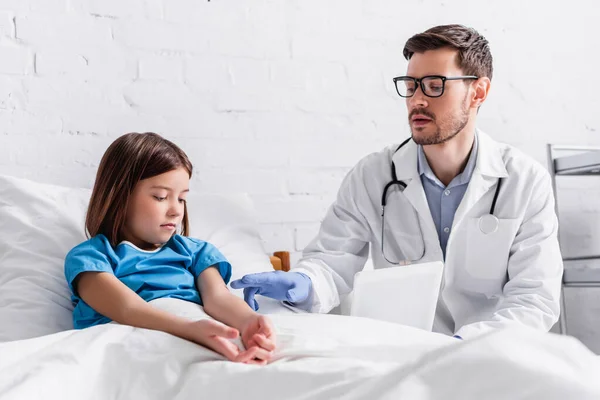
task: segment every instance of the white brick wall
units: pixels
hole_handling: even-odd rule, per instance
[[[0,60],[3,60],[0,64],[0,73],[10,75],[23,75],[30,74],[33,69],[33,54],[27,49],[15,46],[6,46],[1,48],[0,49]]]
[[[496,64],[491,96],[479,115],[479,126],[498,139],[518,146],[544,164],[546,142],[600,145],[600,88],[595,77],[600,67],[599,7],[591,0],[575,0],[571,2],[483,2],[474,0],[403,2],[395,0],[261,0],[257,1],[139,0],[0,0],[0,172],[61,184],[91,186],[99,159],[110,141],[128,131],[156,131],[179,143],[195,163],[194,190],[214,192],[248,191],[255,200],[267,249],[301,250],[313,236],[345,173],[362,156],[408,136],[404,103],[395,94],[390,78],[406,71],[401,51],[408,36],[436,24],[459,22],[476,27],[489,39]],[[566,255],[600,254],[600,211],[597,201],[600,181],[580,180],[559,183],[562,232]]]
[[[0,36],[10,38],[14,38],[15,34],[15,27],[13,13],[6,11],[0,11]]]

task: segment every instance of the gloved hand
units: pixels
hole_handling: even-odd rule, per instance
[[[301,302],[307,299],[310,293],[312,287],[312,283],[309,277],[302,273],[294,272],[272,271],[274,272],[265,272],[246,275],[240,279],[231,282],[231,287],[235,289],[244,288],[244,298],[247,304],[255,311],[259,308],[258,304],[253,297],[258,294],[281,301],[285,300],[294,303]]]

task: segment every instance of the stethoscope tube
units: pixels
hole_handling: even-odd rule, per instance
[[[395,164],[392,159],[391,164],[391,172],[392,180],[385,185],[382,193],[381,204],[382,229],[381,248],[382,254],[385,260],[392,264],[407,264],[421,259],[425,254],[425,244],[422,230],[420,226],[420,220],[417,213],[417,220],[420,229],[423,242],[423,253],[419,259],[413,260],[406,260],[396,263],[389,260],[386,256],[384,250],[384,241],[385,207],[387,203],[387,193],[390,187],[396,185],[400,186],[402,192],[408,185],[403,181],[397,179],[397,175],[395,169]],[[479,226],[483,234],[490,234],[495,232],[499,225],[499,220],[494,214],[497,200],[501,186],[502,178],[498,178],[497,186],[495,192],[490,209],[489,214],[480,217]],[[412,138],[408,138],[397,147],[393,154],[394,154],[410,141]]]
[[[395,165],[392,159],[391,164],[391,170],[392,180],[386,184],[383,190],[381,203],[382,209],[382,214],[385,206],[387,202],[387,192],[389,188],[394,185],[400,185],[403,191],[406,187],[406,183],[397,179],[397,175],[395,169]],[[408,138],[397,147],[393,154],[395,154],[401,148],[411,140],[411,138]]]
[[[493,216],[494,216],[496,203],[499,193],[501,184],[502,182],[502,178],[498,178],[497,186],[496,189],[491,206],[489,214]]]

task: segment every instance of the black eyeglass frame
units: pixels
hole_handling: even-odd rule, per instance
[[[473,79],[478,79],[478,77],[473,75],[467,76],[459,76],[449,77],[438,75],[429,75],[421,78],[416,78],[408,76],[402,76],[393,78],[394,85],[396,89],[398,95],[403,98],[409,98],[413,96],[416,92],[416,88],[420,87],[424,95],[431,98],[435,98],[440,97],[444,94],[446,81],[456,80]],[[442,80],[442,90],[440,94],[434,96],[427,94],[423,81],[429,78],[437,78]],[[415,84],[415,90],[410,96],[406,96],[401,94],[398,88],[398,81],[406,82],[407,81],[413,81]]]

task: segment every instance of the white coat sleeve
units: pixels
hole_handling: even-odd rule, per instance
[[[508,280],[503,289],[504,298],[487,320],[461,326],[455,334],[465,339],[499,328],[512,327],[527,327],[548,332],[558,319],[560,311],[560,293],[563,271],[563,264],[558,239],[558,223],[550,178],[547,173],[541,173],[535,179],[527,209],[510,251],[508,263]]]
[[[321,225],[319,233],[303,251],[303,256],[291,271],[303,273],[310,277],[312,284],[312,292],[307,300],[301,303],[295,303],[294,306],[311,312],[326,313],[340,304],[340,295],[348,294],[352,290],[354,275],[363,269],[368,257],[369,250],[370,230],[365,217],[360,210],[358,204],[370,201],[363,180],[361,168],[359,163],[344,179],[338,192],[336,200],[329,208]]]

